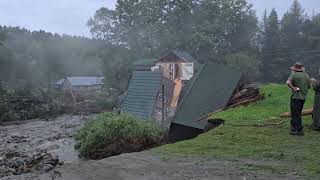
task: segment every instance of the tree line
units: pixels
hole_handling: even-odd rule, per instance
[[[296,0],[295,0],[292,5],[289,11],[285,13],[283,17],[279,21],[279,17],[275,9],[273,9],[268,16],[265,11],[263,19],[262,32],[263,37],[262,41],[261,58],[263,62],[263,72],[267,80],[274,81],[285,81],[287,77],[286,73],[288,65],[293,64],[296,60],[304,63],[309,73],[314,76],[318,75],[320,67],[320,14],[315,14],[310,17],[304,11],[300,3]]]
[[[43,31],[31,31],[17,27],[10,27],[0,26],[0,82],[5,83],[14,89],[20,86],[27,90],[32,90],[39,87],[46,88],[51,88],[55,82],[62,78],[70,76],[104,76],[111,77],[116,69],[122,69],[114,61],[123,64],[124,59],[129,60],[126,57],[130,55],[129,50],[125,48],[115,46],[98,39],[91,39],[84,37],[54,34]]]
[[[303,62],[311,75],[316,75],[319,69],[320,45],[320,14],[309,14],[305,13],[299,1],[295,0],[288,11],[280,19],[275,9],[269,13],[265,12],[261,22],[250,4],[245,0],[179,0],[175,1],[167,0],[118,0],[115,9],[102,8],[89,20],[88,24],[94,36],[109,43],[126,47],[144,57],[156,57],[167,50],[178,49],[189,52],[198,60],[202,62],[212,62],[223,63],[241,69],[248,79],[264,81],[283,82],[290,73],[288,67],[296,61]]]

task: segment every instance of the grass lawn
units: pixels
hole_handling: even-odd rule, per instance
[[[226,120],[226,124],[218,128],[212,130],[194,139],[164,146],[153,150],[165,155],[193,156],[200,157],[234,161],[241,160],[268,161],[280,161],[286,165],[277,170],[282,171],[295,172],[307,178],[320,179],[320,132],[316,132],[309,129],[311,124],[311,117],[304,117],[305,136],[301,137],[293,136],[289,135],[290,123],[290,119],[283,119],[279,118],[280,114],[289,110],[289,105],[290,91],[285,85],[272,85],[262,87],[261,92],[265,94],[266,100],[252,104],[247,107],[241,107],[229,110],[216,114],[213,118],[220,118]],[[313,100],[313,93],[310,92],[308,99],[304,109],[312,107]],[[253,126],[240,126],[243,125],[248,125],[271,124],[275,124],[279,123],[279,125],[261,127]],[[277,167],[269,167],[272,168],[279,168]]]

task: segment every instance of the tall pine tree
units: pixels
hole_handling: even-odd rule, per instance
[[[268,18],[265,17],[265,28],[263,48],[263,71],[265,75],[265,79],[273,81],[276,81],[281,79],[281,72],[279,73],[273,71],[278,68],[279,64],[284,60],[280,58],[277,55],[281,47],[280,40],[281,33],[280,30],[280,26],[278,18],[278,15],[275,9],[272,9],[272,10]]]
[[[295,0],[292,5],[290,9],[287,13],[285,13],[283,18],[281,22],[282,32],[283,45],[284,49],[291,50],[295,50],[298,48],[303,48],[303,46],[301,43],[302,27],[305,19],[304,15],[304,11],[301,5],[298,0]]]

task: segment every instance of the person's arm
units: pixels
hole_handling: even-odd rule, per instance
[[[296,92],[300,89],[299,88],[294,86],[292,82],[293,82],[293,76],[295,75],[291,74],[286,83],[288,85],[290,89]]]
[[[294,86],[293,87],[292,80],[288,79],[290,80],[287,80],[286,84],[290,87],[289,88],[296,92],[300,89],[299,88]]]

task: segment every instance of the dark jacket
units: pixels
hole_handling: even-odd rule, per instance
[[[313,118],[313,126],[316,128],[320,128],[320,82],[318,79],[318,81],[313,87],[313,88],[315,91],[314,105]]]

